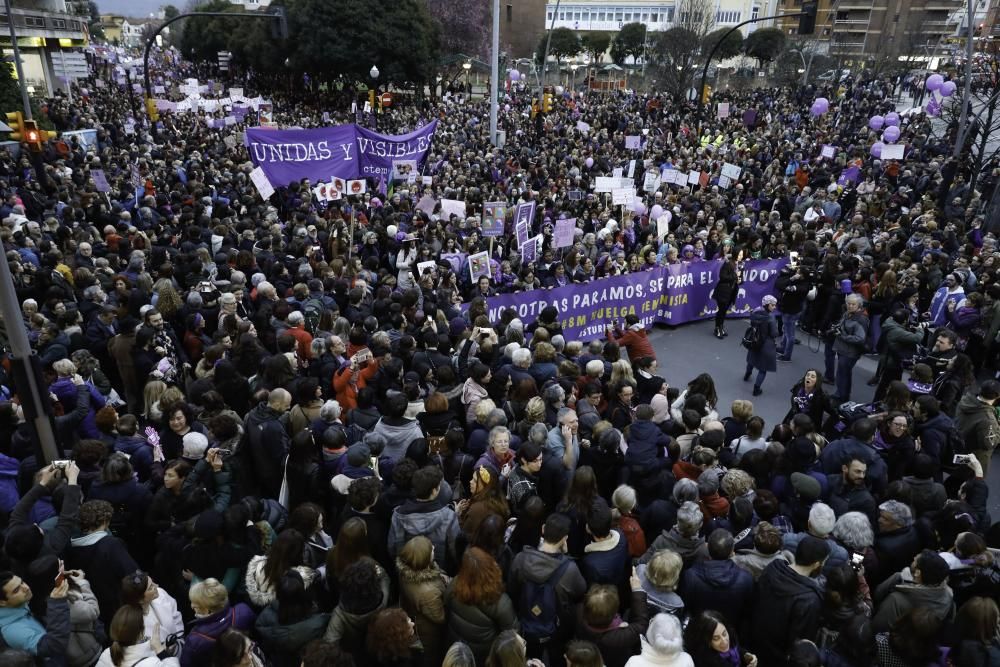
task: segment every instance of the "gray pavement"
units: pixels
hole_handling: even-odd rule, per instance
[[[797,338],[803,343],[795,346],[791,363],[778,363],[777,373],[768,373],[762,386],[763,395],[752,397],[752,382],[742,382],[747,351],[739,344],[746,327],[746,320],[728,320],[727,327],[730,336],[721,341],[713,336],[713,320],[706,320],[677,327],[656,326],[650,333],[650,340],[657,355],[661,374],[673,388],[683,389],[689,381],[702,372],[707,372],[713,377],[719,397],[719,417],[729,416],[732,401],[740,398],[752,400],[757,414],[765,420],[765,434],[769,434],[774,425],[780,422],[790,407],[790,389],[811,367],[823,371],[824,360],[821,342],[800,331]],[[851,400],[862,402],[871,400],[875,388],[866,384],[876,371],[877,359],[864,356],[855,367]],[[990,511],[995,520],[1000,519],[1000,462],[992,466],[988,481],[990,488]]]

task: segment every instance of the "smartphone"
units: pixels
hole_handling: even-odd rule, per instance
[[[231,455],[232,454],[232,450],[227,448],[221,448],[216,450],[219,456],[223,457],[227,457]]]
[[[964,454],[956,454],[953,458],[953,464],[965,464],[970,462],[973,457],[972,455]]]
[[[798,264],[799,254],[796,250],[789,253],[789,265],[793,267]]]
[[[57,469],[63,469],[67,468],[71,461],[69,460],[55,460],[52,462],[52,466]]]
[[[861,565],[864,560],[864,554],[852,554],[851,560],[853,565]]]

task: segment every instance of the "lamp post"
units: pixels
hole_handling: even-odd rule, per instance
[[[464,71],[466,84],[465,87],[471,101],[471,94],[470,73],[472,66],[471,61],[466,61],[462,66]]]
[[[378,129],[376,108],[377,80],[380,73],[377,65],[373,65],[369,71],[369,75],[374,82],[369,91],[369,101],[372,115],[374,130]]]
[[[571,91],[575,91],[575,74],[579,66],[579,65],[575,63],[570,66],[572,76]]]

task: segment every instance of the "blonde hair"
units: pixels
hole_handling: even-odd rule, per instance
[[[143,391],[144,405],[144,415],[149,416],[153,407],[163,396],[167,388],[167,384],[159,380],[153,380],[146,383]]]
[[[613,386],[623,382],[630,382],[634,387],[635,381],[631,365],[626,360],[620,359],[612,364],[611,376],[609,385]]]
[[[540,422],[544,420],[545,414],[545,404],[542,398],[538,396],[534,396],[528,400],[525,409],[526,418],[530,421]]]
[[[754,407],[753,403],[751,401],[743,399],[738,399],[733,401],[731,409],[732,415],[736,421],[745,422],[753,415]]]
[[[189,599],[193,607],[196,606],[201,610],[209,614],[215,613],[223,609],[228,601],[228,592],[224,585],[215,578],[209,578],[195,584],[190,588],[189,595]]]
[[[668,549],[664,549],[657,552],[646,566],[646,577],[651,584],[658,588],[672,591],[677,586],[683,565],[683,560],[677,553]]]
[[[491,413],[496,409],[496,405],[492,399],[487,398],[482,400],[476,405],[475,414],[476,420],[481,424],[486,424]]]
[[[73,361],[69,359],[61,359],[54,362],[52,366],[54,371],[61,377],[66,377],[74,375],[77,371],[77,368]]]
[[[433,562],[433,544],[426,536],[418,535],[406,542],[400,551],[397,559],[412,570],[419,571],[429,568]]]

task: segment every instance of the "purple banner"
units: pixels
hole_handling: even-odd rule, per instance
[[[391,173],[393,161],[401,159],[417,160],[418,164],[424,160],[429,149],[437,125],[436,121],[409,134],[397,136],[382,135],[352,124],[326,128],[294,130],[278,130],[264,127],[248,128],[246,132],[248,152],[255,165],[260,166],[274,186],[283,186],[306,177],[314,182],[329,182],[332,177],[347,179],[374,178]]]
[[[674,325],[714,317],[717,308],[710,295],[717,282],[722,259],[668,266],[646,271],[555,288],[500,295],[487,299],[491,321],[497,321],[504,308],[513,308],[525,325],[533,322],[544,307],[552,305],[558,309],[566,340],[587,339],[603,336],[605,327],[634,313],[647,327],[659,322]],[[727,316],[744,317],[761,304],[762,297],[773,292],[774,281],[787,259],[774,260],[751,260],[744,263],[737,301]]]

